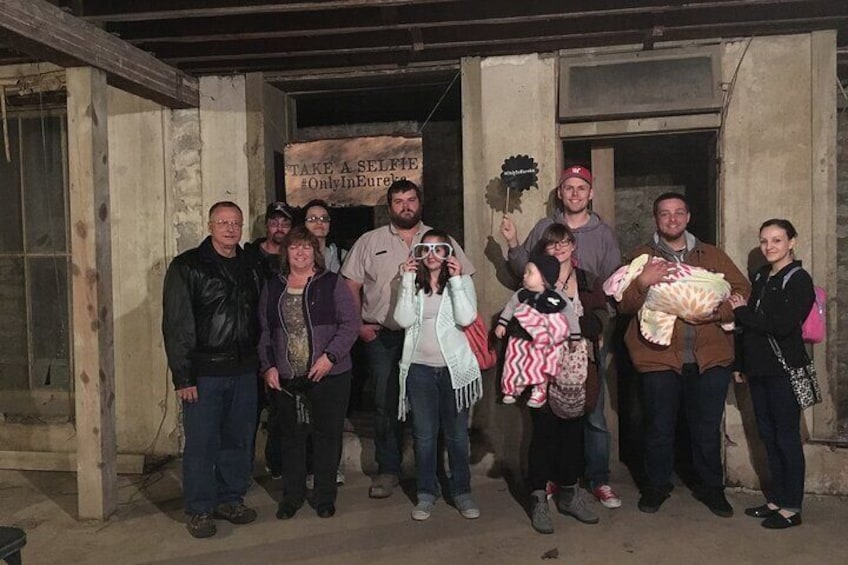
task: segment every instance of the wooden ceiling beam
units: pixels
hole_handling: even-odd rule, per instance
[[[533,35],[505,34],[501,36],[490,34],[444,34],[437,38],[428,36],[426,43],[422,37],[413,35],[413,41],[389,41],[372,36],[367,41],[339,43],[335,45],[328,42],[307,44],[294,42],[278,45],[259,42],[248,45],[242,44],[227,50],[205,49],[177,50],[172,53],[159,53],[163,60],[176,65],[218,62],[224,63],[251,60],[282,60],[302,58],[350,56],[386,53],[408,54],[413,52],[426,54],[445,49],[469,49],[469,55],[476,54],[475,49],[495,43],[499,49],[507,48],[512,52],[525,52],[535,50],[536,45],[561,43],[563,48],[630,43],[636,36],[638,44],[643,42],[646,31],[644,27],[633,27],[628,29],[610,30],[568,34],[560,33],[544,33],[544,29]],[[751,35],[756,30],[760,33],[794,32],[831,27],[838,22],[847,23],[847,15],[839,18],[831,17],[732,22],[670,26],[663,26],[663,35],[660,41],[673,41],[714,37],[740,36]]]
[[[147,53],[80,19],[76,18],[44,0],[1,0],[0,5],[0,32],[3,36],[3,43],[17,50],[28,54],[39,60],[51,62],[64,67],[89,66],[102,70],[107,76],[110,83],[123,89],[173,108],[197,107],[199,103],[199,87],[197,79],[164,63]]]
[[[795,10],[815,15],[823,11],[833,14],[846,14],[848,10],[845,3],[834,0],[722,0],[672,6],[646,5],[642,3],[639,7],[602,10],[598,9],[564,11],[552,5],[535,6],[532,12],[521,5],[492,5],[475,12],[452,5],[426,11],[407,9],[401,17],[396,15],[387,20],[384,13],[362,14],[355,18],[343,13],[318,17],[314,14],[294,14],[286,19],[244,18],[239,20],[213,19],[198,21],[192,25],[192,32],[185,33],[185,22],[165,21],[147,24],[140,23],[110,25],[109,29],[134,44],[152,45],[163,42],[198,43],[217,41],[271,40],[288,38],[319,37],[396,30],[410,31],[416,28],[423,30],[450,27],[487,27],[518,24],[529,25],[598,25],[610,27],[609,19],[616,19],[627,22],[639,17],[646,19],[665,19],[685,16],[692,17],[692,11],[701,10],[707,16],[736,20],[744,18],[757,19],[770,16],[776,10]]]
[[[255,14],[288,14],[292,13],[371,8],[379,8],[426,4],[457,3],[463,0],[324,0],[277,3],[247,3],[240,1],[229,6],[211,7],[180,7],[185,2],[172,2],[172,8],[163,10],[142,10],[146,3],[134,1],[132,5],[115,6],[116,2],[108,2],[102,12],[86,16],[87,21],[98,22],[124,22],[155,21],[175,19],[214,18],[218,17],[223,18]]]

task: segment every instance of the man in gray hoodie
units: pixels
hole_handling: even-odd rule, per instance
[[[592,176],[588,168],[576,165],[567,168],[562,172],[557,190],[557,209],[551,217],[539,220],[524,242],[520,244],[514,223],[508,215],[504,216],[500,229],[508,245],[508,263],[516,274],[522,273],[530,255],[537,245],[545,229],[556,222],[569,227],[575,237],[577,265],[605,281],[621,264],[621,252],[613,229],[602,221],[598,215],[590,211],[590,204],[593,197]],[[587,419],[585,429],[585,445],[586,477],[593,493],[606,508],[617,508],[621,506],[621,499],[609,485],[609,468],[610,436],[604,414],[604,396],[603,375],[601,375],[601,384],[597,406]]]

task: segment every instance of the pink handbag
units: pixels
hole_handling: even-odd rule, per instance
[[[827,297],[826,292],[822,287],[814,286],[815,296],[815,301],[808,315],[802,325],[802,338],[804,342],[815,344],[823,341],[826,334],[826,303]]]
[[[497,356],[494,349],[489,342],[487,330],[480,314],[478,313],[474,321],[469,326],[462,328],[468,341],[470,347],[476,358],[481,370],[489,369],[495,366],[497,362]]]

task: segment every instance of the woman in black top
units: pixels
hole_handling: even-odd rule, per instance
[[[770,219],[760,227],[760,248],[768,263],[753,276],[750,304],[736,294],[731,299],[736,319],[743,329],[743,367],[749,383],[758,429],[766,448],[771,483],[766,504],[744,510],[747,515],[765,519],[762,524],[765,528],[780,529],[801,525],[801,510],[804,488],[805,463],[800,434],[800,409],[787,375],[778,360],[774,347],[778,348],[790,367],[803,367],[809,362],[802,338],[801,327],[816,299],[811,278],[794,256],[797,232],[787,219]]]

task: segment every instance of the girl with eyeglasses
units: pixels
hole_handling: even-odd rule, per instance
[[[477,314],[476,293],[470,276],[462,274],[462,264],[452,252],[449,235],[439,230],[429,230],[414,248],[408,259],[400,265],[402,281],[393,316],[396,323],[406,330],[400,366],[399,419],[404,420],[411,411],[417,479],[417,504],[411,514],[413,520],[422,521],[428,519],[439,494],[437,475],[438,459],[437,442],[440,428],[444,436],[450,465],[450,494],[457,509],[465,519],[476,519],[481,514],[471,494],[469,458],[468,419],[469,409],[482,397],[483,389],[480,369],[462,329],[474,321]]]
[[[331,219],[328,206],[324,200],[318,199],[313,199],[304,206],[304,217],[306,229],[318,238],[320,251],[324,259],[325,267],[328,271],[335,272],[339,271],[346,255],[347,251],[338,248],[336,244],[328,241],[331,223]]]
[[[576,248],[574,235],[567,226],[557,223],[546,227],[533,253],[553,257],[559,266],[553,289],[566,300],[578,319],[577,339],[561,346],[563,354],[570,356],[569,362],[562,362],[563,373],[549,384],[548,404],[531,412],[532,424],[531,441],[528,453],[528,475],[532,492],[531,521],[533,528],[540,533],[553,533],[553,524],[548,506],[548,494],[553,495],[558,512],[571,516],[583,523],[592,524],[599,522],[599,517],[589,506],[578,481],[584,465],[584,439],[585,415],[594,411],[600,389],[598,377],[599,343],[603,328],[603,318],[607,316],[606,303],[600,279],[576,266],[575,255]],[[585,378],[582,390],[582,406],[578,403],[565,404],[560,401],[566,396],[556,394],[555,388],[561,383],[573,383]],[[569,389],[571,402],[576,396],[574,390]]]

